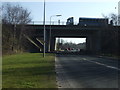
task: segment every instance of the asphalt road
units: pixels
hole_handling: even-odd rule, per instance
[[[56,66],[57,80],[58,88],[119,88],[119,74],[120,70],[118,66],[119,63],[118,60],[110,59],[103,58],[90,56],[80,55],[63,55],[57,54],[56,57]]]

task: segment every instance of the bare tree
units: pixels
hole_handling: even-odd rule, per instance
[[[3,4],[2,7],[2,23],[6,25],[10,25],[13,26],[13,30],[10,32],[12,32],[13,40],[12,50],[14,46],[15,47],[16,32],[17,34],[19,31],[19,35],[17,42],[18,40],[18,45],[21,49],[21,42],[22,36],[24,32],[24,25],[30,22],[31,22],[31,17],[30,16],[31,12],[30,12],[26,9],[25,9],[21,6],[19,4],[15,5],[13,5],[9,3],[5,4]],[[18,25],[21,26],[21,30],[20,28],[18,32],[17,30],[17,27]],[[4,33],[4,30],[3,31]]]
[[[114,25],[117,25],[118,19],[117,21],[118,17],[117,19],[118,16],[116,14],[112,13],[110,15],[110,19],[113,21]]]
[[[1,7],[3,7],[3,23],[6,22],[4,23],[13,24],[26,24],[30,22],[31,21],[31,17],[30,16],[31,12],[29,12],[26,8],[25,10],[22,6],[18,5],[11,5],[10,3],[6,3],[8,4],[5,4]]]
[[[113,24],[114,25],[118,25],[116,24],[120,25],[120,15],[117,15],[113,13],[112,13],[108,15],[106,15],[102,14],[102,16],[105,18],[109,18],[107,19],[112,20]]]
[[[120,34],[119,30],[114,30],[110,31],[106,31],[102,32],[102,42],[103,40],[102,45],[103,52],[112,53],[110,54],[114,53],[114,54],[118,53],[119,48]],[[103,16],[104,18],[108,18],[110,21],[111,19],[114,26],[119,25],[120,25],[120,15],[117,15],[113,13],[109,14],[108,16],[104,15]]]
[[[118,16],[118,25],[120,25],[120,13]]]

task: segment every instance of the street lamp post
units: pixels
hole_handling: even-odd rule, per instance
[[[43,22],[44,26],[44,46],[43,50],[44,48],[43,53],[43,57],[45,57],[45,53],[46,49],[45,50],[46,46],[45,48],[46,42],[46,36],[45,23],[45,0],[44,1],[44,18]]]
[[[118,3],[118,25],[120,25],[120,0]]]
[[[49,51],[50,51],[51,39],[51,18],[55,16],[58,17],[63,15],[52,15],[50,18],[50,35],[49,46]]]
[[[119,19],[118,9],[119,8],[115,7],[117,14],[117,26],[118,24],[118,17]]]

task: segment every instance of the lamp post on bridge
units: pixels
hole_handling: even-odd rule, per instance
[[[118,25],[118,11],[117,13],[118,10],[117,9],[119,8],[115,7],[117,14],[117,20],[116,24]]]
[[[50,51],[51,39],[51,18],[56,16],[57,17],[62,16],[63,15],[54,15],[50,16],[50,35],[49,46],[49,51]]]

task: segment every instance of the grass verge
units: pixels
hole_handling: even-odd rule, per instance
[[[21,54],[11,55],[3,56],[2,69],[3,69],[2,72],[2,87],[5,88],[56,88],[56,82],[55,65],[55,55],[53,54],[46,54],[46,57],[44,58],[43,59],[42,54],[38,53],[25,53]]]

